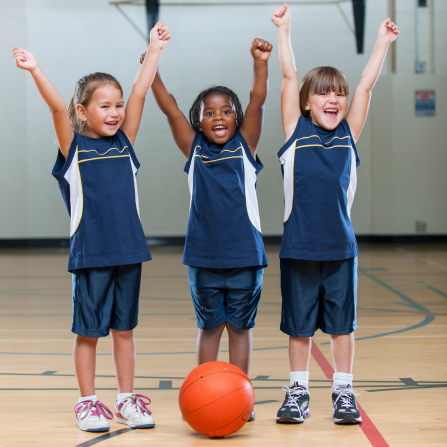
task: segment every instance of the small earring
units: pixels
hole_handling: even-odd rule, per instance
[[[82,127],[85,127],[86,122],[84,121],[82,121]]]

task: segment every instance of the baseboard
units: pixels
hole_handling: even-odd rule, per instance
[[[447,242],[447,234],[425,235],[356,235],[357,243],[369,243],[392,244],[415,243],[434,243]],[[32,238],[24,239],[0,239],[0,247],[12,248],[37,247],[68,247],[70,243],[69,238]],[[184,245],[185,240],[185,236],[162,236],[158,237],[150,236],[146,236],[148,246],[177,245]],[[264,244],[281,244],[282,235],[267,235],[263,236]]]

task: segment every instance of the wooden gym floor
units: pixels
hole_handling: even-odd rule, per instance
[[[359,400],[365,422],[360,426],[335,426],[332,421],[331,392],[332,361],[328,336],[320,332],[315,335],[310,368],[311,417],[299,426],[276,425],[276,412],[285,397],[281,387],[288,384],[287,337],[279,331],[280,305],[278,246],[267,246],[270,265],[265,271],[264,288],[256,326],[253,331],[254,349],[250,374],[256,395],[256,421],[245,425],[239,432],[226,439],[211,440],[194,432],[182,421],[177,402],[179,388],[183,379],[195,365],[195,318],[189,292],[186,267],[181,265],[181,247],[152,247],[154,261],[144,264],[140,310],[140,323],[135,332],[137,351],[136,391],[151,397],[156,429],[133,431],[112,421],[110,435],[83,433],[75,426],[73,408],[78,398],[71,357],[73,335],[69,330],[71,318],[71,277],[66,271],[67,249],[1,249],[0,257],[0,446],[88,447],[93,445],[106,446],[235,446],[366,447],[429,447],[447,446],[447,244],[426,245],[364,245],[360,247],[357,339],[354,369],[354,388],[363,395]],[[108,337],[99,342],[97,366],[97,394],[106,405],[113,409],[116,393],[110,341]],[[224,335],[220,360],[228,360],[228,343]]]

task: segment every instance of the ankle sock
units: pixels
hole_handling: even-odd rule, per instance
[[[123,400],[133,395],[133,393],[121,393],[117,395],[117,399],[116,401],[118,402]]]
[[[293,384],[297,382],[299,385],[308,388],[309,375],[309,371],[297,371],[299,372],[293,371],[295,372],[290,372],[290,385],[293,386]]]
[[[98,400],[96,395],[90,395],[92,396],[81,397],[79,398],[78,403],[82,402],[83,401],[90,401],[88,400],[94,401]]]
[[[352,386],[353,379],[353,375],[346,373],[338,372],[333,374],[333,385],[336,387],[341,387]]]

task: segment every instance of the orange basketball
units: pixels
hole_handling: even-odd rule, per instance
[[[254,390],[248,377],[241,369],[229,363],[217,361],[201,364],[190,372],[181,386],[179,396],[179,404],[181,412],[186,422],[196,431],[210,437],[224,437],[237,431],[246,423],[252,412],[254,405]]]

